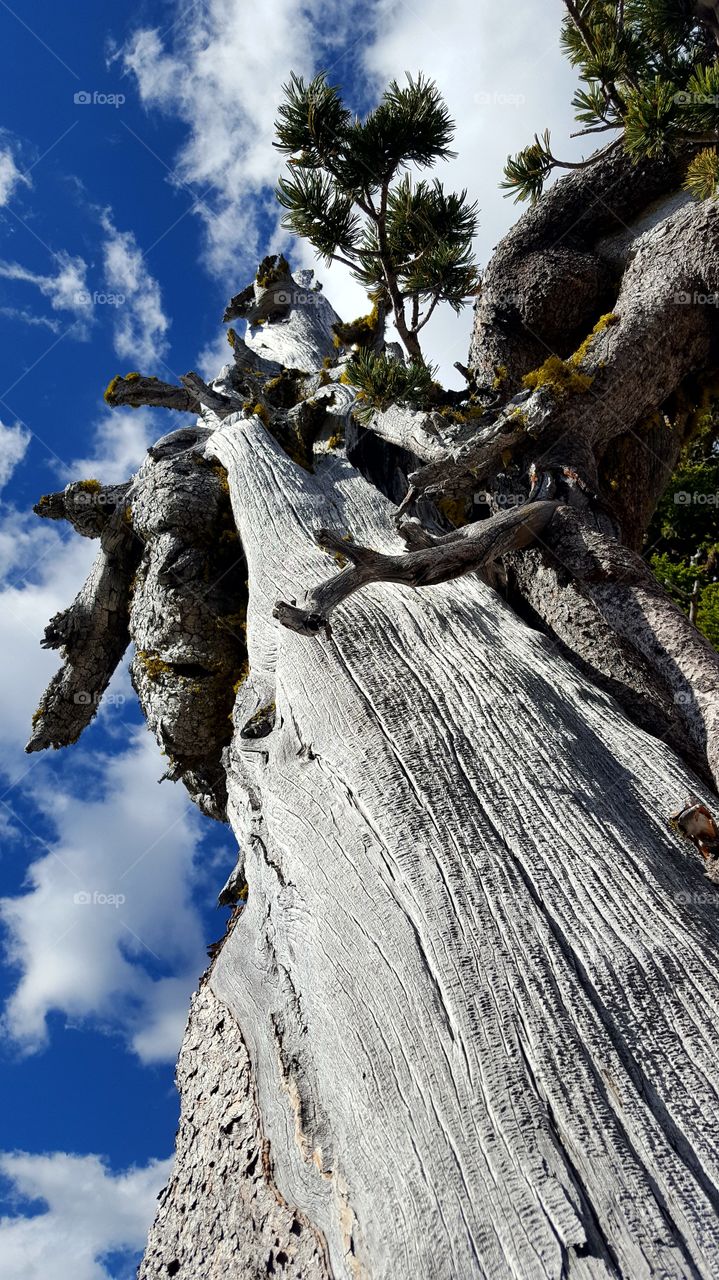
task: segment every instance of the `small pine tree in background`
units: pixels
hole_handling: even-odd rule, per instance
[[[711,0],[564,0],[566,14],[562,29],[562,47],[580,77],[581,84],[572,100],[581,135],[610,135],[610,146],[622,145],[635,157],[652,157],[678,150],[687,156],[686,186],[696,198],[705,198],[719,191],[719,61],[719,2]],[[548,132],[506,162],[504,188],[518,200],[537,201],[550,174],[557,169],[583,166],[560,161],[553,155]]]
[[[715,648],[719,649],[719,410],[714,406],[704,415],[699,429],[685,449],[682,457],[660,502],[648,533],[648,541],[653,551],[650,557],[651,569],[679,607],[689,614]]]
[[[342,101],[338,87],[329,85],[323,73],[308,83],[293,73],[277,116],[275,146],[288,156],[288,175],[280,178],[276,196],[287,211],[283,226],[310,241],[321,259],[346,263],[384,314],[391,312],[400,337],[412,362],[423,363],[419,335],[439,304],[447,302],[457,313],[478,288],[478,274],[473,262],[472,241],[477,229],[477,207],[468,203],[466,192],[446,193],[440,181],[415,180],[410,167],[430,168],[439,160],[450,158],[455,125],[435,84],[421,74],[402,87],[393,80],[376,108],[362,120],[352,115]]]

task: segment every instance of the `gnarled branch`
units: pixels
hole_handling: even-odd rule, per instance
[[[284,626],[304,634],[314,634],[323,629],[329,633],[329,618],[332,611],[353,593],[372,582],[394,582],[417,588],[448,581],[480,568],[509,551],[529,545],[551,520],[558,504],[554,502],[536,502],[464,527],[431,546],[401,555],[386,555],[348,541],[339,532],[323,529],[317,530],[315,536],[318,545],[352,561],[350,567],[310,591],[304,608],[278,600],[273,614]]]

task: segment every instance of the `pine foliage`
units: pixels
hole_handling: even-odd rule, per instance
[[[623,145],[633,157],[654,157],[674,151],[688,154],[687,187],[697,199],[717,193],[717,167],[711,160],[719,143],[719,6],[716,0],[564,0],[566,12],[561,37],[563,50],[580,75],[580,86],[572,100],[581,135],[609,135],[611,145]],[[566,166],[553,156],[548,133],[514,157],[508,157],[503,186],[518,200],[537,201],[552,170]]]
[[[330,85],[323,73],[308,83],[294,73],[286,86],[276,122],[276,147],[287,156],[287,173],[280,178],[276,195],[286,211],[283,226],[311,242],[320,258],[346,262],[373,298],[394,314],[396,326],[411,358],[422,360],[418,335],[438,304],[447,302],[458,312],[479,286],[473,259],[472,242],[477,226],[477,205],[467,203],[467,192],[447,193],[439,180],[417,179],[414,171],[450,157],[455,125],[435,84],[421,73],[404,85],[392,80],[378,106],[361,121],[344,106],[338,87]]]

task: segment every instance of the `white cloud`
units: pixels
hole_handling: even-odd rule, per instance
[[[55,274],[45,274],[34,272],[18,263],[0,261],[0,278],[34,285],[49,302],[53,310],[72,313],[75,317],[75,337],[86,337],[93,318],[93,300],[87,286],[87,263],[79,256],[73,256],[62,249],[53,255],[57,268]]]
[[[123,299],[114,308],[114,347],[119,356],[140,365],[143,370],[157,364],[167,350],[166,335],[170,323],[163,311],[160,286],[148,269],[133,233],[118,231],[106,210],[101,220],[105,236],[103,244],[104,272],[108,294]]]
[[[0,804],[3,821],[23,836],[29,868],[25,892],[0,904],[8,955],[20,974],[5,1013],[5,1029],[23,1050],[37,1050],[46,1043],[46,1014],[55,1009],[73,1022],[89,1024],[121,1036],[143,1062],[172,1060],[177,1053],[187,1013],[189,995],[205,963],[204,940],[199,913],[191,900],[197,884],[198,851],[206,825],[179,784],[157,782],[167,766],[147,730],[126,724],[129,683],[123,664],[99,710],[118,754],[88,754],[80,743],[71,753],[24,756],[32,713],[58,664],[58,655],[39,648],[48,618],[70,604],[90,566],[98,544],[62,532],[62,526],[8,510],[0,521],[0,566],[7,576],[0,588],[0,649],[3,653],[0,770],[5,776]],[[124,901],[112,906],[110,895],[121,895]],[[32,796],[34,811],[24,802]]]
[[[29,178],[24,175],[17,165],[12,147],[7,143],[0,141],[0,207],[8,204],[19,185],[31,185]]]
[[[31,438],[30,433],[20,425],[6,426],[0,420],[0,490],[6,485],[15,469],[23,459],[27,450]]]
[[[479,262],[486,262],[494,245],[517,217],[517,209],[498,189],[506,157],[530,142],[536,130],[553,128],[558,152],[575,160],[581,144],[569,142],[574,74],[559,50],[559,29],[564,10],[560,0],[537,6],[536,0],[515,0],[510,24],[503,10],[471,0],[384,0],[338,8],[327,0],[277,0],[271,24],[247,23],[245,7],[236,0],[209,0],[198,23],[176,27],[172,48],[153,30],[139,30],[124,50],[124,65],[135,77],[144,104],[176,114],[187,124],[187,138],[177,157],[176,180],[204,194],[198,211],[204,222],[210,267],[228,280],[230,294],[262,255],[280,248],[279,211],[271,195],[284,160],[272,146],[274,118],[290,68],[306,76],[323,67],[340,84],[365,75],[375,101],[390,78],[421,70],[436,79],[457,122],[456,160],[438,167],[437,173],[449,188],[464,188],[480,205]],[[466,359],[472,315],[468,306],[459,319],[446,307],[438,311],[425,332],[425,348],[446,381],[462,386],[453,361]],[[338,264],[318,270],[332,304],[348,319],[365,309],[366,298],[345,267]],[[317,266],[310,245],[297,244],[292,257],[298,265]]]
[[[61,325],[59,321],[30,312],[27,308],[21,308],[4,305],[0,305],[0,314],[5,318],[32,326],[46,328],[57,334],[61,332]]]
[[[186,1019],[189,995],[202,967],[204,953],[201,923],[190,896],[201,823],[182,787],[158,783],[164,763],[145,728],[132,730],[129,747],[120,755],[90,757],[78,748],[74,763],[77,790],[64,779],[62,789],[44,767],[34,796],[38,807],[57,834],[28,870],[28,893],[0,901],[10,961],[21,968],[20,981],[6,1008],[5,1029],[22,1048],[33,1052],[46,1044],[46,1015],[59,1010],[74,1024],[89,1021],[120,1033],[145,1062],[175,1059]]]
[[[166,412],[146,408],[106,410],[96,424],[92,450],[84,457],[75,459],[61,469],[64,482],[81,478],[96,478],[105,484],[125,482],[139,468],[150,444],[164,434],[188,420],[184,415],[175,415],[169,424]]]
[[[56,270],[48,273],[36,272],[16,262],[0,260],[0,279],[34,285],[49,302],[53,310],[74,315],[74,335],[84,339],[100,313],[112,321],[114,350],[123,360],[149,367],[157,364],[167,351],[166,336],[170,323],[163,310],[160,285],[148,270],[133,233],[118,231],[107,210],[100,215],[102,231],[103,287],[91,289],[88,283],[89,264],[82,258],[61,250],[53,254]],[[5,304],[0,311],[10,318],[20,319],[27,323],[46,326],[57,332],[60,326],[50,318],[36,315]]]
[[[242,270],[269,250],[259,228],[269,219],[271,237],[278,210],[272,203],[265,210],[253,201],[258,194],[269,197],[284,162],[272,145],[274,119],[290,70],[311,75],[320,44],[327,53],[326,64],[337,63],[371,28],[371,6],[351,2],[339,7],[333,0],[275,0],[268,21],[248,22],[246,6],[234,0],[211,0],[193,13],[192,23],[175,25],[175,45],[169,49],[155,29],[138,30],[122,52],[124,67],[134,75],[143,104],[177,115],[188,126],[188,137],[177,158],[174,182],[191,187],[191,198],[200,195],[197,212],[204,222],[210,267],[227,278],[232,292],[238,267]]]
[[[503,8],[492,5],[478,7],[475,0],[414,0],[411,7],[393,0],[384,6],[375,41],[365,51],[365,65],[379,93],[391,77],[403,78],[404,69],[424,71],[435,79],[456,122],[455,160],[437,166],[436,174],[450,190],[467,189],[469,199],[479,201],[480,223],[477,245],[478,262],[486,263],[494,247],[523,211],[499,190],[506,158],[531,142],[535,132],[551,128],[557,154],[573,160],[581,153],[581,143],[568,141],[573,125],[570,103],[576,82],[575,74],[560,52],[559,35],[564,8],[560,0],[538,5],[535,0],[513,0],[510,22]],[[440,364],[440,374],[447,384],[463,386],[463,380],[452,367],[455,360],[466,361],[473,311],[468,305],[458,319],[448,306],[440,309],[425,330],[424,345],[429,356]],[[332,297],[334,266],[326,290]],[[589,139],[589,152],[597,145]]]
[[[17,1215],[0,1217],[0,1280],[112,1280],[102,1258],[111,1253],[130,1254],[142,1249],[156,1209],[156,1196],[168,1180],[172,1160],[151,1161],[145,1166],[113,1174],[96,1154],[82,1156],[58,1152],[40,1155],[15,1152],[0,1154],[0,1172],[10,1183],[19,1202]],[[45,1211],[23,1216],[23,1203],[45,1201]]]
[[[40,644],[47,623],[54,614],[67,607],[77,593],[98,549],[89,540],[63,534],[62,526],[10,508],[2,513],[0,521],[0,572],[4,576],[0,588],[0,650],[3,654],[2,673],[2,716],[0,720],[0,769],[13,778],[25,772],[29,762],[22,752],[29,735],[29,723],[42,691],[59,664],[57,654],[41,649]]]

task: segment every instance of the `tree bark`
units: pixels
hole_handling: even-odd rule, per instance
[[[319,366],[333,352],[331,307],[303,281],[284,311],[251,333],[209,391],[228,399],[259,378],[261,412],[204,401],[200,422],[161,440],[128,491],[138,564],[127,623],[139,649],[132,666],[147,718],[197,802],[230,821],[241,852],[221,900],[236,903],[226,938],[193,1007],[178,1072],[183,1104],[175,1171],[163,1196],[141,1271],[142,1280],[282,1275],[300,1280],[545,1280],[715,1276],[719,1270],[719,1112],[717,1104],[719,898],[698,851],[669,822],[688,803],[717,807],[708,779],[715,770],[719,659],[688,632],[594,501],[597,496],[570,460],[592,479],[603,409],[578,422],[565,403],[536,409],[548,432],[573,428],[575,444],[558,458],[543,447],[529,501],[486,521],[443,534],[440,523],[404,523],[354,451],[352,392]],[[390,475],[400,447],[413,467],[444,462],[462,494],[464,473],[435,418],[399,411],[369,423]],[[499,555],[545,631],[529,626],[477,572]],[[603,351],[615,371],[606,391],[624,405],[637,373],[611,330]],[[298,406],[277,407],[277,368],[306,374]],[[645,282],[628,266],[649,314],[665,305],[656,270]],[[553,576],[522,582],[523,558],[553,557]],[[582,606],[579,617],[556,601],[558,564]],[[704,318],[694,315],[683,350],[706,355]],[[700,253],[678,234],[679,210],[666,224],[683,258]],[[255,287],[233,299],[232,310],[266,305]],[[653,692],[650,733],[631,707]],[[73,516],[72,499],[54,496],[46,514]],[[232,725],[220,708],[234,682]],[[627,338],[638,335],[635,312],[626,306]],[[237,545],[220,560],[223,530]],[[456,432],[470,449],[471,422]]]

